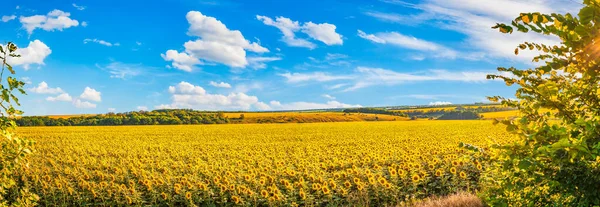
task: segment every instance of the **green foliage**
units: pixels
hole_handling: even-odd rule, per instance
[[[359,113],[378,114],[382,114],[398,116],[407,117],[406,115],[400,112],[391,111],[381,108],[352,108],[350,109],[346,109],[342,112],[347,113]]]
[[[13,76],[15,73],[14,69],[8,63],[8,58],[16,58],[20,57],[16,52],[17,46],[10,42],[6,45],[0,45],[0,59],[2,62],[2,69],[0,72],[0,169],[0,206],[34,206],[39,197],[29,192],[27,188],[27,182],[24,178],[17,175],[18,172],[28,171],[27,155],[32,153],[33,141],[18,137],[14,132],[16,124],[13,119],[14,116],[22,114],[22,112],[14,108],[13,104],[19,105],[19,101],[14,92],[26,94],[23,89],[24,83],[9,75],[7,76],[5,84],[3,77],[6,68]]]
[[[518,108],[522,116],[517,119],[499,121],[507,126],[507,130],[521,139],[516,143],[487,150],[485,154],[491,162],[484,180],[487,189],[483,195],[490,206],[600,206],[600,132],[600,42],[600,0],[584,0],[584,5],[577,16],[569,14],[555,14],[523,13],[509,25],[499,24],[493,27],[504,33],[511,33],[515,30],[524,33],[531,32],[558,37],[561,41],[560,45],[552,46],[529,42],[518,45],[514,53],[524,50],[534,50],[540,53],[531,61],[544,63],[532,69],[498,68],[502,75],[488,75],[488,79],[501,79],[509,86],[515,84],[519,85],[515,95],[517,100],[496,96],[488,98],[492,101],[501,102],[504,106]]]
[[[168,110],[143,111],[135,112],[137,111],[122,113],[110,113],[91,116],[84,116],[64,118],[53,118],[45,116],[39,116],[19,117],[14,120],[18,126],[104,126],[127,125],[169,125],[192,124],[221,124],[230,123],[230,118],[225,117],[224,113],[220,112],[219,113],[198,111],[182,109],[172,109]]]

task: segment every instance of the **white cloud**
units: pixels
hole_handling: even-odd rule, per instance
[[[47,97],[46,100],[49,101],[53,101],[51,102],[58,101],[63,101],[68,102],[72,101],[72,97],[67,93],[63,93],[59,95],[54,97]]]
[[[341,45],[343,44],[342,35],[336,33],[336,26],[332,24],[325,23],[319,24],[315,24],[311,22],[306,22],[301,30],[312,38],[316,40],[318,40],[326,44],[327,45]]]
[[[113,78],[123,79],[125,80],[131,77],[137,76],[142,74],[144,72],[145,68],[140,64],[129,64],[118,62],[111,62],[111,63],[104,67],[99,65],[100,64],[96,64],[96,67],[107,71],[110,73],[110,77]]]
[[[388,44],[408,49],[433,53],[435,57],[448,58],[453,59],[457,57],[458,52],[435,43],[419,39],[411,36],[407,36],[396,32],[388,32],[373,34],[368,34],[358,29],[358,35],[362,38],[369,40],[375,43],[384,44]]]
[[[16,19],[16,16],[15,15],[11,15],[9,16],[2,16],[1,20],[3,21],[1,22],[6,22]]]
[[[58,86],[57,88],[53,88],[49,87],[47,83],[44,81],[43,81],[39,83],[37,87],[33,87],[28,89],[30,92],[41,94],[57,94],[65,92],[60,88]]]
[[[224,88],[231,88],[231,85],[229,83],[221,82],[218,83],[214,81],[210,81],[210,85],[215,87]]]
[[[44,61],[46,57],[50,55],[52,51],[49,47],[39,40],[35,40],[30,42],[28,46],[24,48],[19,48],[14,52],[22,57],[7,57],[8,63],[14,66],[22,66],[26,70],[30,69],[30,65],[34,64],[41,65],[45,65]]]
[[[301,27],[297,21],[292,21],[291,19],[283,17],[276,17],[276,20],[274,21],[269,17],[257,15],[256,18],[261,21],[266,25],[273,26],[277,28],[282,32],[283,36],[281,41],[285,42],[288,46],[297,47],[303,47],[311,49],[317,48],[315,44],[307,40],[300,38],[295,38],[295,32],[300,31]]]
[[[429,105],[432,106],[440,106],[445,105],[449,105],[453,104],[451,102],[443,101],[438,101],[434,102],[430,102]]]
[[[88,26],[88,23],[85,21],[84,20],[81,24],[81,26],[86,27]]]
[[[176,51],[172,50],[167,51],[167,54],[161,54],[162,58],[168,61],[173,61],[173,67],[186,71],[191,71],[194,65],[201,64],[200,60],[211,62],[220,63],[232,67],[244,68],[249,64],[246,55],[246,51],[261,53],[269,52],[269,50],[261,46],[255,42],[252,43],[245,38],[239,30],[231,30],[227,28],[225,24],[213,17],[207,16],[197,11],[191,11],[187,13],[186,18],[190,25],[187,35],[198,37],[199,39],[193,41],[189,41],[184,44],[185,51],[180,53]]]
[[[285,42],[288,46],[297,47],[303,47],[311,49],[317,48],[315,44],[305,39],[296,37],[295,33],[299,31],[306,34],[311,38],[322,42],[328,45],[342,45],[343,43],[342,36],[336,32],[336,26],[332,24],[326,23],[316,24],[312,22],[307,22],[302,25],[298,22],[285,17],[276,17],[275,21],[269,17],[257,15],[256,18],[261,21],[266,25],[276,27],[282,32],[283,36],[281,41]]]
[[[84,6],[77,5],[74,3],[71,5],[76,8],[76,9],[82,11],[80,10],[84,10],[87,8]]]
[[[87,86],[84,90],[84,92],[79,96],[81,99],[93,101],[98,102],[102,101],[101,100],[101,92],[99,92],[92,88],[88,87]]]
[[[287,82],[294,83],[310,81],[324,82],[328,81],[341,80],[345,80],[354,79],[354,77],[345,75],[330,75],[326,73],[322,72],[304,73],[291,73],[287,72],[289,73],[278,74],[281,76],[286,78]]]
[[[405,21],[398,21],[398,23],[407,22],[429,23],[442,29],[451,30],[462,33],[467,36],[463,42],[467,43],[467,48],[475,48],[474,50],[490,57],[514,60],[526,63],[531,64],[531,58],[539,53],[532,51],[524,51],[517,56],[514,55],[514,50],[517,45],[526,41],[531,42],[542,43],[548,45],[556,45],[561,41],[557,38],[533,33],[525,33],[515,32],[510,35],[503,34],[490,28],[499,22],[509,23],[517,17],[523,12],[560,13],[565,13],[569,12],[575,14],[580,10],[581,4],[574,1],[548,0],[533,0],[529,1],[511,0],[481,1],[479,0],[427,0],[417,4],[400,4],[420,11],[420,13],[407,15],[397,14],[392,14],[409,20]]]
[[[250,96],[244,93],[230,93],[229,95],[213,94],[207,93],[202,87],[193,85],[183,81],[176,85],[169,87],[169,92],[172,96],[172,103],[156,106],[156,108],[188,108],[204,110],[219,110],[223,109],[232,110],[249,110],[251,107],[259,102],[257,96]]]
[[[114,108],[108,108],[107,111],[110,112],[114,112],[117,110]]]
[[[337,98],[335,97],[334,97],[328,94],[323,94],[322,97],[332,100],[335,100]]]
[[[91,39],[87,38],[83,40],[84,44],[87,44],[88,42],[92,42],[100,44],[106,46],[110,47],[115,46],[120,46],[120,43],[114,43],[108,42],[104,40],[97,39],[93,38],[95,39]]]
[[[81,101],[80,99],[76,99],[73,103],[73,105],[77,108],[96,108],[97,105],[89,102],[87,101]]]
[[[272,101],[271,104],[271,108],[274,110],[298,110],[319,109],[344,108],[347,108],[362,107],[361,105],[357,105],[347,104],[336,101],[329,101],[325,103],[302,102],[295,102],[284,104],[279,103],[281,102],[276,101]]]
[[[378,85],[394,85],[411,82],[438,81],[457,81],[464,82],[479,83],[487,81],[486,76],[489,74],[511,75],[508,73],[488,72],[478,71],[459,71],[433,70],[419,71],[408,73],[398,72],[391,70],[381,68],[357,67],[355,71],[352,73],[342,75],[328,74],[323,72],[303,73],[290,73],[278,74],[281,76],[286,78],[288,83],[315,82],[322,82],[343,80],[347,83],[341,83],[326,87],[330,90],[344,88],[345,86],[344,92],[357,90],[358,89]]]
[[[194,67],[194,65],[198,65],[203,63],[197,58],[184,52],[180,53],[175,50],[168,50],[165,54],[161,54],[161,57],[166,61],[172,61],[172,67],[188,72],[192,71]]]
[[[266,68],[266,63],[269,62],[280,60],[283,59],[280,57],[249,57],[247,59],[250,67],[256,69],[262,69]]]
[[[344,90],[345,91],[350,91],[374,85],[394,85],[409,82],[436,81],[450,81],[473,82],[482,82],[487,81],[486,76],[491,73],[485,72],[466,71],[460,72],[450,72],[446,70],[431,70],[423,72],[407,73],[403,73],[380,68],[358,67],[356,70],[356,76],[359,77],[354,85]]]
[[[335,101],[330,101],[326,103],[298,102],[283,104],[277,101],[272,101],[268,104],[262,102],[255,96],[248,95],[241,92],[235,93],[231,93],[227,95],[215,94],[211,94],[205,91],[202,87],[194,85],[183,81],[176,85],[169,87],[169,92],[173,96],[171,97],[172,103],[168,104],[163,104],[155,106],[155,108],[160,109],[185,108],[204,110],[291,110],[314,109],[339,108],[354,107],[358,107],[361,105],[355,105],[347,104]]]
[[[136,45],[141,46],[143,44],[141,42],[137,41],[136,40]]]
[[[146,106],[137,106],[136,110],[137,109],[139,111],[148,111],[148,107]]]
[[[45,15],[36,15],[27,17],[23,16],[20,17],[19,20],[22,24],[24,29],[31,35],[35,29],[39,28],[48,31],[54,31],[56,30],[61,31],[66,28],[75,27],[79,25],[78,21],[70,18],[70,13],[59,10],[54,10]]]

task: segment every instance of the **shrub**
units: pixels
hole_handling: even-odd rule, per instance
[[[498,68],[499,74],[488,75],[488,79],[501,79],[509,86],[515,84],[519,85],[515,95],[517,99],[509,99],[497,96],[489,97],[490,101],[501,102],[504,106],[518,108],[521,115],[517,119],[501,121],[512,134],[519,137],[519,141],[512,144],[487,150],[485,154],[491,162],[484,175],[485,190],[482,196],[490,206],[600,206],[600,139],[600,86],[599,66],[600,48],[597,44],[600,30],[600,8],[597,0],[585,0],[577,18],[570,14],[521,13],[510,25],[500,24],[492,27],[510,35],[515,30],[523,33],[532,32],[561,38],[561,45],[551,46],[528,42],[519,45],[515,50],[515,55],[524,50],[534,50],[541,53],[532,60],[546,63],[532,69]],[[471,149],[480,150],[472,146]]]

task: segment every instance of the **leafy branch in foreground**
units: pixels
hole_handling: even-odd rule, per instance
[[[22,112],[14,108],[13,104],[19,105],[19,101],[14,92],[26,94],[23,88],[25,83],[11,76],[16,73],[9,63],[9,59],[21,57],[16,52],[18,47],[13,43],[10,42],[5,45],[0,45],[0,61],[2,61],[2,69],[0,72],[0,166],[0,206],[34,206],[39,197],[29,192],[27,186],[27,181],[21,176],[16,173],[25,173],[29,167],[27,155],[32,153],[33,141],[18,137],[15,133],[16,124],[14,120],[15,117],[22,114]],[[6,70],[11,73],[6,78],[6,83],[4,80]]]
[[[507,130],[520,138],[514,144],[497,147],[486,152],[491,162],[488,168],[483,186],[487,188],[483,195],[490,206],[554,206],[558,205],[571,206],[587,206],[600,205],[600,133],[600,9],[598,0],[584,0],[584,6],[576,17],[570,14],[560,14],[522,13],[510,25],[498,24],[492,28],[508,34],[516,31],[524,33],[536,33],[560,38],[561,44],[553,46],[525,41],[514,50],[516,55],[527,50],[539,54],[531,59],[540,66],[531,69],[498,68],[499,74],[488,75],[488,79],[501,79],[509,86],[516,84],[520,87],[515,92],[516,99],[510,99],[498,96],[489,97],[490,101],[501,102],[504,106],[518,108],[521,116],[516,119],[499,121],[507,126]]]

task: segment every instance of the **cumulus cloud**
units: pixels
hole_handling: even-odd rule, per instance
[[[52,88],[44,81],[43,81],[39,83],[38,86],[30,88],[28,90],[33,93],[44,94],[57,94],[65,92],[59,87],[53,88]]]
[[[87,101],[81,101],[80,99],[76,99],[73,103],[73,105],[77,108],[82,108],[87,109],[92,108],[96,108],[97,105]]]
[[[13,66],[22,66],[26,70],[30,69],[30,65],[34,64],[41,65],[45,65],[44,61],[46,57],[52,53],[51,49],[45,44],[39,40],[35,40],[30,42],[28,46],[24,48],[19,48],[14,52],[22,57],[7,57],[7,62]]]
[[[443,101],[437,101],[433,102],[430,102],[429,105],[432,106],[440,106],[445,105],[449,105],[453,104],[451,102]]]
[[[184,108],[202,110],[292,110],[315,109],[340,108],[355,107],[360,107],[360,105],[355,105],[347,104],[336,101],[329,101],[325,103],[299,102],[292,102],[283,104],[277,101],[272,101],[268,104],[260,101],[256,96],[252,96],[241,92],[227,94],[229,95],[213,94],[209,93],[200,86],[196,86],[190,83],[183,81],[174,86],[170,86],[168,91],[171,95],[171,103],[154,106],[158,109],[163,109]]]
[[[148,111],[148,107],[146,106],[137,106],[136,110],[137,109],[139,111]]]
[[[67,93],[63,93],[59,95],[54,97],[47,97],[46,100],[49,101],[53,101],[51,102],[57,101],[61,101],[68,102],[72,101],[72,97]]]
[[[168,50],[165,54],[161,54],[161,57],[166,61],[172,61],[172,67],[188,72],[192,71],[195,65],[199,65],[203,63],[197,58],[184,52],[179,53],[175,50]]]
[[[266,25],[275,27],[280,30],[283,35],[281,41],[285,42],[288,46],[297,47],[303,47],[313,49],[317,47],[315,44],[305,39],[296,37],[296,32],[299,31],[306,34],[311,38],[322,42],[328,45],[343,45],[342,35],[336,32],[336,26],[332,24],[326,23],[316,24],[312,22],[307,22],[302,25],[298,22],[285,17],[276,17],[275,20],[269,17],[258,15],[255,17]]]
[[[215,87],[222,88],[231,88],[231,85],[229,83],[221,82],[218,83],[214,81],[210,81],[210,85]]]
[[[96,39],[91,39],[87,38],[83,40],[84,44],[86,44],[90,42],[98,43],[99,44],[110,47],[115,46],[120,46],[120,43],[114,43],[108,42],[104,40]]]
[[[246,51],[261,53],[269,52],[269,50],[257,44],[259,43],[247,41],[239,30],[231,30],[227,28],[225,24],[213,17],[207,16],[197,11],[191,11],[187,13],[186,18],[190,25],[187,34],[194,37],[198,37],[198,40],[191,40],[183,44],[186,51],[180,52],[173,50],[169,50],[164,54],[160,55],[167,61],[173,61],[172,66],[178,69],[186,71],[191,71],[194,65],[202,64],[201,60],[209,62],[220,63],[232,67],[242,68],[246,67],[249,63],[246,57]]]
[[[114,108],[108,108],[107,111],[110,112],[114,112],[117,110]]]
[[[84,92],[78,97],[85,100],[95,101],[96,102],[100,102],[101,100],[101,92],[99,92],[92,88],[88,87],[87,86],[84,90]]]
[[[70,13],[59,10],[54,10],[45,15],[37,15],[25,17],[26,16],[21,16],[18,20],[22,23],[22,27],[31,35],[35,29],[42,29],[46,31],[54,31],[56,30],[61,31],[66,28],[75,27],[79,25],[78,21],[70,18]]]
[[[201,87],[183,81],[176,85],[169,87],[169,92],[172,96],[172,104],[156,106],[158,108],[188,108],[206,110],[216,110],[220,109],[237,110],[250,110],[254,104],[258,103],[258,98],[255,96],[250,96],[244,93],[231,93],[227,95],[213,94],[208,93]]]
[[[6,22],[16,19],[16,16],[15,15],[11,15],[9,16],[2,16],[1,20],[3,21],[1,22]]]

